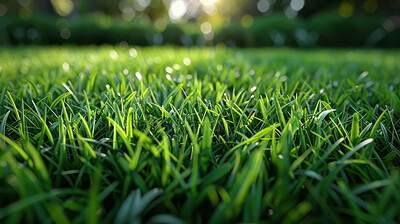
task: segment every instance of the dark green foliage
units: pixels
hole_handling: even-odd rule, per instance
[[[256,18],[253,25],[249,29],[256,42],[258,46],[297,46],[295,38],[295,30],[305,27],[302,21],[298,19],[291,19],[287,18],[284,14],[276,14],[272,16]]]
[[[153,32],[151,28],[142,23],[137,23],[125,21],[121,19],[114,19],[100,15],[86,15],[81,17],[75,18],[71,21],[70,30],[71,34],[71,38],[65,41],[68,43],[75,43],[80,45],[99,44],[107,43],[112,44],[118,44],[122,41],[126,41],[128,43],[144,46],[150,45]]]
[[[250,47],[255,46],[255,41],[253,37],[249,32],[249,30],[245,28],[238,23],[232,22],[228,25],[223,27],[219,30],[216,31],[215,38],[215,43],[223,43],[229,46],[234,45],[232,46],[243,47]],[[257,42],[260,44],[263,42]]]
[[[344,18],[334,11],[335,12],[321,13],[316,15],[309,19],[307,25],[308,30],[313,30],[318,32],[319,36],[317,43],[320,46],[324,46],[333,47],[337,46],[346,47],[362,47],[367,46],[367,40],[373,32],[379,28],[383,29],[382,24],[386,18],[378,16],[360,16],[356,15],[350,18]],[[373,41],[372,46],[383,45],[381,40]],[[394,42],[390,42],[394,47],[399,45]]]
[[[186,34],[184,32],[179,25],[175,24],[168,24],[164,31],[162,32],[163,40],[165,44],[171,44],[179,46],[183,45],[182,44],[181,37]]]
[[[79,45],[102,44],[119,44],[124,41],[132,45],[144,46],[165,44],[166,45],[189,46],[196,45],[200,46],[223,43],[228,46],[247,47],[279,46],[302,47],[310,48],[317,47],[376,47],[391,48],[400,47],[399,35],[400,29],[395,23],[394,19],[386,16],[356,14],[349,18],[343,18],[335,10],[317,14],[307,19],[297,18],[290,19],[280,12],[266,16],[255,17],[250,27],[243,27],[239,22],[234,20],[214,29],[214,39],[208,42],[204,40],[198,24],[194,23],[178,24],[169,23],[163,31],[158,33],[153,29],[154,24],[148,21],[137,19],[126,21],[121,18],[114,18],[99,14],[85,14],[69,18],[60,18],[44,14],[35,13],[28,19],[23,19],[13,13],[0,17],[0,44],[10,44],[14,45],[25,44],[75,44]],[[64,34],[65,40],[61,36],[62,32],[70,32],[70,36]]]
[[[0,18],[1,27],[0,43],[8,43],[16,45],[19,44],[61,44],[63,40],[60,35],[60,31],[57,27],[55,18],[51,16],[40,14],[36,14],[32,15],[32,19],[28,20],[22,19],[16,14],[11,14],[4,17]],[[30,40],[28,33],[31,32],[32,37]]]

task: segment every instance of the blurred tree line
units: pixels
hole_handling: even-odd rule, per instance
[[[374,13],[379,13],[389,15],[399,14],[400,4],[400,0],[331,0],[327,1],[315,0],[2,0],[0,4],[0,17],[2,8],[9,12],[18,12],[22,14],[28,14],[34,11],[66,17],[72,17],[80,14],[91,13],[101,13],[112,16],[125,16],[126,19],[137,17],[147,18],[153,21],[159,18],[168,17],[168,12],[173,2],[180,1],[184,2],[187,8],[185,11],[184,21],[191,21],[207,17],[211,17],[216,14],[233,18],[240,18],[244,15],[258,16],[270,14],[274,12],[288,12],[285,14],[290,14],[291,6],[301,7],[295,10],[295,16],[300,15],[303,19],[324,11],[335,10],[342,11],[342,16],[350,16],[355,13],[367,14]],[[215,5],[216,13],[207,13],[207,7]]]
[[[315,47],[400,47],[400,0],[332,0],[328,1],[314,0],[0,0],[0,44],[114,44],[153,45],[168,44],[190,46],[200,46],[222,44],[229,46],[249,47],[268,46]]]

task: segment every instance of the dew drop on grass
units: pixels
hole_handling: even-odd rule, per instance
[[[118,54],[115,50],[111,50],[109,53],[110,56],[112,60],[116,60],[118,58]]]
[[[68,72],[70,69],[70,65],[66,62],[64,62],[62,66],[62,67],[65,72]]]
[[[181,68],[182,67],[178,64],[174,64],[173,67],[175,70],[180,70]]]
[[[128,69],[124,69],[123,72],[124,75],[128,75],[129,71]]]
[[[249,73],[251,76],[255,75],[255,71],[254,70],[250,70]]]
[[[237,78],[241,76],[240,75],[239,71],[236,71],[234,76]]]
[[[137,50],[135,48],[131,48],[129,51],[129,55],[134,58],[137,57]]]
[[[140,82],[142,82],[142,75],[138,72],[136,72],[135,75]]]
[[[279,154],[278,157],[279,159],[283,159],[285,157],[281,154]]]
[[[183,59],[183,64],[187,66],[191,65],[191,59],[186,57]]]
[[[171,81],[172,79],[173,78],[169,75],[171,74],[166,74],[166,78]]]
[[[170,67],[166,67],[165,70],[167,73],[172,74],[173,73],[173,69]]]
[[[182,75],[180,75],[178,79],[179,84],[180,83],[183,82],[184,76]]]
[[[254,92],[257,88],[258,87],[254,86],[251,88],[251,92]]]
[[[108,84],[106,84],[106,88],[109,89],[110,87],[110,85]]]
[[[362,79],[366,77],[368,75],[368,71],[364,71],[364,72],[360,74],[360,78]]]
[[[274,213],[272,209],[268,209],[268,213],[269,215],[273,215],[273,213]]]
[[[223,66],[220,64],[217,65],[217,70],[220,71],[223,69]]]
[[[285,82],[287,80],[287,76],[283,76],[283,78],[282,76],[280,80],[283,82]]]
[[[190,74],[188,74],[187,77],[188,80],[191,80],[192,79],[192,75]]]

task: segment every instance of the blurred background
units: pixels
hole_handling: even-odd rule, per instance
[[[396,48],[400,47],[400,0],[331,0],[327,1],[317,0],[0,0],[0,45],[52,45],[56,44],[81,45],[115,44],[123,46],[132,45],[144,46],[155,45],[199,46],[257,47],[274,46],[279,47],[283,46],[308,48],[317,47],[365,47]]]

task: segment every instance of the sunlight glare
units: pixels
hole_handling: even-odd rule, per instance
[[[201,3],[206,6],[215,4],[217,0],[200,0]]]
[[[178,20],[184,16],[186,12],[187,8],[186,3],[182,0],[174,0],[176,1],[172,1],[169,11],[169,15],[171,19],[176,20]]]

